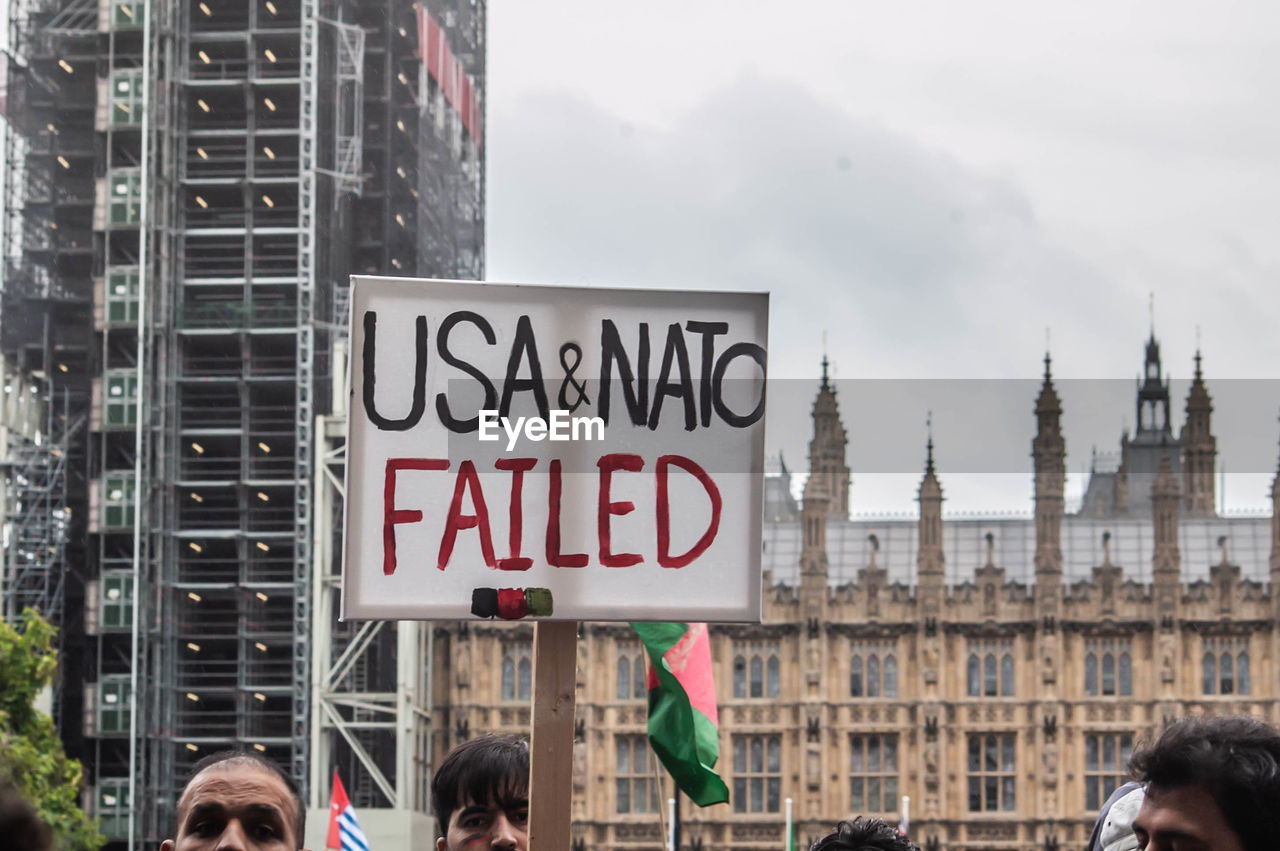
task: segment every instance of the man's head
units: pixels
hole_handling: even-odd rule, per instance
[[[1146,797],[1133,826],[1141,848],[1157,851],[1186,848],[1207,851],[1271,851],[1280,835],[1280,731],[1264,723],[1245,717],[1183,718],[1167,726],[1154,745],[1135,754],[1129,764],[1134,776],[1147,784]]]
[[[204,758],[194,765],[192,775],[178,802],[176,838],[162,843],[162,851],[198,851],[216,848],[232,851],[298,851],[303,845],[305,812],[296,786],[290,777],[272,761],[254,753],[225,751]]]
[[[37,812],[11,781],[0,778],[0,835],[5,841],[5,847],[19,851],[50,851],[54,848],[52,833],[45,823],[41,820]]]
[[[851,821],[841,821],[833,831],[813,844],[810,851],[919,851],[918,847],[893,827],[880,819],[870,819],[859,817]]]
[[[523,738],[505,735],[483,735],[457,746],[442,761],[432,780],[432,804],[440,826],[441,837],[437,841],[437,851],[458,851],[465,846],[470,851],[478,851],[482,848],[500,848],[527,851],[528,792],[530,761],[529,743]]]

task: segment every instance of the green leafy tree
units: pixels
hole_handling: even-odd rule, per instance
[[[57,655],[52,646],[55,629],[30,608],[23,612],[23,626],[21,632],[0,620],[0,774],[9,776],[53,831],[57,848],[67,851],[96,851],[106,842],[95,819],[90,819],[77,804],[83,776],[79,762],[67,758],[51,718],[34,707],[36,696],[52,681],[57,665]]]

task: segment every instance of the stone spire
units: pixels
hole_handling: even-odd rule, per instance
[[[1136,403],[1137,425],[1135,436],[1136,441],[1158,442],[1172,439],[1169,386],[1163,375],[1159,344],[1152,331],[1146,344],[1143,374],[1140,380]]]
[[[1209,516],[1215,513],[1215,473],[1216,440],[1211,431],[1210,421],[1213,407],[1203,379],[1201,367],[1201,355],[1198,349],[1195,355],[1195,369],[1193,381],[1186,401],[1186,417],[1180,439],[1183,456],[1184,507],[1188,514],[1194,516]]]
[[[922,596],[925,616],[938,616],[941,606],[941,599],[945,581],[945,558],[943,549],[942,490],[934,467],[932,434],[930,426],[924,475],[918,490],[919,513],[917,559],[917,577]]]
[[[1061,531],[1064,509],[1065,467],[1066,450],[1061,428],[1061,403],[1052,383],[1050,355],[1046,352],[1043,384],[1036,405],[1037,432],[1032,444],[1034,468],[1035,529],[1036,533],[1035,567],[1038,601],[1042,616],[1056,616],[1062,572]]]
[[[920,505],[919,524],[919,543],[917,555],[917,569],[921,577],[936,574],[940,576],[944,569],[944,557],[942,543],[942,491],[934,465],[932,433],[928,438],[925,471],[918,490],[918,501]]]
[[[1280,465],[1273,480],[1271,494],[1273,509],[1271,521],[1271,537],[1270,570],[1271,591],[1275,610],[1280,617]]]
[[[830,509],[830,497],[826,490],[826,477],[811,475],[806,483],[802,496],[801,522],[802,542],[800,562],[802,585],[825,589],[829,565],[826,544],[826,527]]]
[[[1170,449],[1161,456],[1159,470],[1153,483],[1151,495],[1154,529],[1154,542],[1152,570],[1157,618],[1176,618],[1180,593],[1179,508],[1180,490],[1170,462]]]
[[[847,517],[849,512],[848,498],[849,494],[850,472],[846,459],[847,434],[840,418],[834,388],[828,379],[828,362],[825,355],[822,362],[822,382],[813,407],[814,434],[809,446],[810,482],[816,482],[827,496],[829,513],[839,517]]]

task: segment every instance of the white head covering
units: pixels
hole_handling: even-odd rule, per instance
[[[1133,823],[1142,806],[1145,795],[1143,787],[1138,786],[1127,793],[1113,803],[1106,813],[1106,820],[1100,833],[1099,842],[1103,851],[1135,851],[1140,847],[1133,829]]]

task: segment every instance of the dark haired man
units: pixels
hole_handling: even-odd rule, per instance
[[[160,851],[299,851],[303,842],[305,813],[296,786],[288,775],[271,760],[250,752],[223,751],[197,761],[178,803],[176,838],[163,842]]]
[[[0,778],[0,836],[4,841],[4,847],[13,851],[53,851],[53,840],[51,831],[40,818],[36,810],[22,795],[15,785],[7,779]]]
[[[1146,797],[1133,825],[1139,848],[1149,851],[1274,851],[1280,841],[1280,732],[1269,725],[1247,717],[1182,718],[1166,727],[1154,745],[1133,755],[1129,765],[1134,775],[1146,784]]]
[[[810,851],[919,851],[918,847],[889,824],[880,819],[871,819],[859,817],[851,821],[841,821],[833,831],[813,844]]]
[[[506,735],[486,734],[458,745],[442,761],[432,780],[431,796],[441,835],[437,842],[437,851],[479,851],[483,849],[505,849],[509,851],[527,851],[528,793],[530,761],[529,743],[523,738]]]

